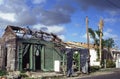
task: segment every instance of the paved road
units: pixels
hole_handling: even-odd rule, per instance
[[[95,76],[88,77],[82,78],[77,78],[80,79],[120,79],[120,69],[118,69],[114,71],[114,73],[107,74]]]

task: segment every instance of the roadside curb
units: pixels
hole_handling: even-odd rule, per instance
[[[89,74],[82,74],[77,77],[71,77],[66,79],[73,79],[74,78],[75,79],[82,78],[95,76],[102,75],[110,74],[114,73],[116,73],[114,72],[118,70],[115,68],[109,68],[105,69],[100,69],[99,71],[93,72]]]

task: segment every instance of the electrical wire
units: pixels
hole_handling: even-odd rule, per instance
[[[119,9],[120,9],[120,6],[116,5],[116,4],[109,0],[106,0],[108,3]]]

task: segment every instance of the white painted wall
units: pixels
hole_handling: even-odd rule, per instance
[[[100,62],[96,61],[97,59],[97,51],[94,49],[90,49],[90,65],[93,66],[100,66]]]
[[[117,54],[116,64],[116,68],[120,68],[120,54]]]

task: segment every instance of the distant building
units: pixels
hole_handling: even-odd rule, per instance
[[[113,57],[114,62],[115,60],[116,68],[120,68],[120,50],[114,49],[112,49]]]
[[[90,65],[93,66],[100,66],[100,61],[98,59],[98,53],[96,49],[100,48],[98,46],[94,44],[90,44],[89,46],[90,50],[89,48],[90,56]],[[103,62],[107,59],[113,60],[113,52],[111,51],[109,52],[105,47],[102,51],[102,58]],[[81,47],[88,48],[87,45],[88,47],[87,43],[77,42],[66,42],[69,44],[73,44],[77,46],[81,46],[79,47],[83,48]]]

